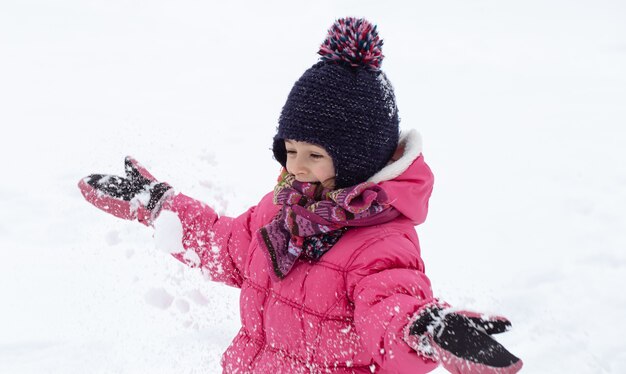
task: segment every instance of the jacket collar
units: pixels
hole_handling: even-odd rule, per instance
[[[392,159],[385,167],[368,179],[369,182],[377,183],[394,179],[404,173],[420,155],[422,151],[422,138],[418,131],[414,129],[410,129],[401,133],[397,150]]]

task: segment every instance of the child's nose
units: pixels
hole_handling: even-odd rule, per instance
[[[295,174],[301,174],[306,172],[306,165],[305,161],[300,158],[302,157],[296,157],[293,164],[293,168],[292,173]]]

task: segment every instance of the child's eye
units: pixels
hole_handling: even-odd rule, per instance
[[[296,151],[292,150],[286,150],[286,153],[289,154],[296,154]]]
[[[324,157],[323,155],[315,154],[311,154],[311,157],[315,159],[320,159]]]

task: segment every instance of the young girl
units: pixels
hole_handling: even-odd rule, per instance
[[[237,218],[219,217],[209,206],[175,191],[166,183],[159,182],[133,158],[125,158],[126,177],[93,174],[78,183],[87,201],[112,214],[152,226],[162,210],[175,213],[183,226],[183,252],[174,255],[182,262],[205,271],[215,280],[240,288],[241,329],[223,356],[222,362],[224,373],[427,373],[441,363],[452,373],[516,373],[523,364],[490,336],[508,329],[510,324],[506,319],[458,310],[434,298],[426,275],[414,226],[425,221],[434,178],[421,153],[421,139],[414,129],[400,135],[398,114],[393,89],[380,67],[383,56],[376,27],[363,19],[347,18],[335,21],[318,53],[323,57],[297,80],[283,107],[273,145],[274,158],[284,167],[275,189]]]

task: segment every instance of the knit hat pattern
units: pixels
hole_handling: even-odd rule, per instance
[[[319,61],[306,71],[294,85],[281,112],[277,133],[274,138],[273,148],[274,156],[282,165],[286,167],[285,139],[309,142],[323,147],[333,159],[336,172],[335,188],[345,188],[365,181],[385,166],[397,147],[399,136],[399,118],[392,85],[380,68],[383,57],[381,51],[382,41],[378,36],[375,26],[363,19],[345,18],[336,21],[330,29],[318,53],[322,56]]]

